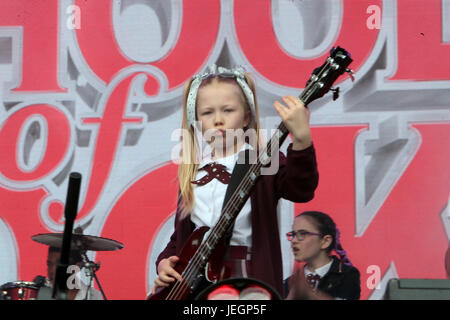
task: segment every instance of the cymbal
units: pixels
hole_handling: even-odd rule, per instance
[[[89,251],[113,251],[122,249],[124,246],[123,244],[117,241],[110,239],[95,236],[79,234],[72,234],[71,243],[71,249],[76,249]],[[63,238],[63,233],[46,233],[44,234],[37,234],[32,236],[31,239],[36,242],[58,248],[62,248]]]

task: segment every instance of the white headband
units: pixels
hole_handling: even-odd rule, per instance
[[[236,78],[237,83],[239,84],[244,93],[253,115],[256,116],[255,109],[255,102],[253,93],[246,81],[244,74],[245,70],[239,66],[232,69],[227,69],[223,67],[218,67],[214,64],[208,67],[210,70],[200,74],[195,75],[191,83],[187,99],[187,117],[188,127],[194,126],[196,119],[195,114],[196,116],[196,101],[198,90],[202,82],[206,79],[211,77],[218,76],[232,78]]]

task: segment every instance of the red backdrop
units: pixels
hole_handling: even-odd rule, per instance
[[[447,7],[439,0],[400,0],[383,8],[381,0],[346,0],[309,7],[303,6],[300,1],[238,0],[232,1],[202,0],[145,2],[138,4],[105,0],[62,1],[4,0],[0,3],[0,191],[1,281],[30,280],[37,274],[45,274],[45,247],[31,241],[30,236],[37,233],[63,231],[62,215],[68,174],[75,170],[84,174],[77,222],[81,224],[89,222],[88,233],[118,240],[126,245],[122,251],[98,253],[96,257],[103,264],[98,274],[109,299],[143,299],[151,284],[152,248],[158,245],[157,236],[176,207],[176,165],[171,162],[171,150],[176,142],[170,135],[181,123],[181,97],[183,83],[212,62],[244,65],[256,79],[262,118],[277,122],[270,104],[284,93],[300,93],[313,68],[321,64],[332,46],[339,45],[351,52],[356,79],[353,84],[347,77],[340,78],[342,97],[336,103],[328,99],[311,106],[313,134],[319,164],[320,180],[315,199],[307,204],[296,204],[291,215],[307,209],[321,210],[332,215],[341,230],[344,247],[361,273],[362,298],[379,297],[374,293],[372,265],[380,269],[378,280],[384,285],[392,275],[403,278],[445,278],[444,258],[450,230],[448,201],[450,193],[450,122],[448,81],[450,77],[450,52],[445,33]],[[299,38],[310,40],[309,44],[290,51],[287,44],[295,38],[297,30],[286,31],[286,20],[298,28]],[[152,29],[141,19],[147,12],[157,25]],[[298,9],[299,21],[286,13]],[[153,54],[142,60],[135,57],[147,51]],[[323,36],[311,21],[322,23]],[[160,40],[149,41],[148,33]]]

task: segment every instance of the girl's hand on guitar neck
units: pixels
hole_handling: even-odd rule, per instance
[[[176,256],[172,256],[168,258],[161,260],[158,266],[158,278],[155,279],[155,284],[153,288],[152,293],[154,293],[158,287],[167,287],[173,282],[177,279],[177,280],[182,281],[182,277],[174,268],[179,259],[180,258]]]
[[[280,103],[279,101],[275,101],[273,105],[276,110],[282,119],[282,121],[293,137],[293,143],[292,150],[304,150],[312,144],[311,135],[309,124],[310,116],[310,112],[308,108],[304,106],[301,100],[290,95],[281,98],[285,104]]]

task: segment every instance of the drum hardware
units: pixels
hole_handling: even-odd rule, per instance
[[[85,269],[85,273],[89,280],[86,294],[84,298],[86,300],[90,299],[91,295],[91,290],[93,279],[96,282],[104,300],[108,300],[96,275],[96,271],[98,271],[100,267],[100,262],[96,263],[88,258],[87,251],[114,251],[122,249],[124,245],[116,240],[89,235],[74,233],[71,239],[71,250],[78,250],[83,260],[81,266],[81,267]],[[37,234],[32,236],[31,239],[36,242],[60,249],[62,248],[63,237],[63,233],[46,233],[44,234]]]
[[[39,289],[34,282],[18,281],[10,282],[6,283],[0,287],[1,297],[2,300],[34,300],[37,298]]]
[[[92,282],[93,278],[95,280],[102,295],[104,300],[107,300],[107,298],[96,275],[96,271],[98,271],[100,267],[100,262],[98,263],[89,260],[87,256],[86,251],[85,251],[81,254],[84,260],[84,261],[82,265],[85,269],[85,273],[86,275],[89,279],[89,283],[87,287],[87,291],[84,300],[89,300],[91,297],[91,292]]]

